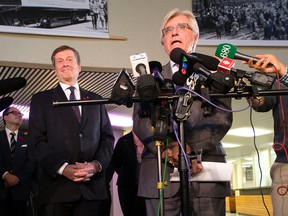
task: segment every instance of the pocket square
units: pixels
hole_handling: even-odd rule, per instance
[[[22,146],[21,144],[21,149],[23,147],[27,147],[27,144],[23,144]]]

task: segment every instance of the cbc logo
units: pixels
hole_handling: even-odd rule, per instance
[[[222,47],[220,55],[222,58],[227,57],[228,57],[228,53],[230,52],[231,46],[230,46],[227,44],[226,44]]]

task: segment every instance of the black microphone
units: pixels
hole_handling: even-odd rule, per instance
[[[171,79],[165,79],[162,74],[162,66],[160,62],[156,61],[150,61],[149,64],[150,71],[152,75],[155,79],[157,81],[156,84],[160,83],[159,84],[160,92],[162,96],[165,95],[169,95],[174,93],[174,86]]]
[[[25,86],[27,82],[25,78],[20,77],[16,77],[14,78],[10,78],[2,80],[0,80],[0,95],[4,95],[6,94],[14,91],[20,89]]]
[[[188,55],[182,52],[184,51],[180,48],[173,52],[173,58],[177,57],[181,51],[181,55],[179,65],[179,71],[173,74],[172,79],[175,84],[180,86],[184,85],[188,77],[193,76],[197,78],[194,73],[200,74],[200,80],[204,81],[208,79],[208,82],[220,92],[227,92],[231,89],[234,84],[235,79],[232,75],[228,74],[226,75],[216,71],[216,75],[210,75],[213,74],[210,70],[217,71],[220,63],[220,61],[213,57],[204,54],[194,53],[191,54],[197,56],[197,58],[194,57],[188,61],[189,57]],[[223,86],[221,88],[221,82]],[[204,61],[205,65],[202,64]],[[199,79],[199,74],[198,77]]]
[[[137,90],[139,97],[142,102],[146,102],[155,101],[161,93],[161,87],[166,85],[165,84],[165,80],[161,73],[162,73],[162,66],[160,62],[156,61],[149,61],[148,66],[149,64],[149,68],[150,73],[149,74],[145,74],[138,77],[137,84]]]
[[[162,73],[162,66],[160,62],[158,61],[149,61],[149,65],[150,71],[152,75],[156,80],[161,82],[164,86],[165,84],[165,80],[161,73]]]
[[[170,54],[170,59],[174,62],[178,64],[185,62],[187,62],[187,64],[192,65],[196,62],[198,62],[202,64],[209,70],[216,71],[217,69],[217,67],[220,61],[216,58],[203,54],[197,53],[187,54],[183,49],[179,48],[176,48],[172,50]],[[188,77],[192,74],[188,74],[187,77]]]
[[[179,64],[179,71],[173,74],[172,79],[175,84],[181,86],[183,86],[187,78],[191,76],[192,74],[195,78],[199,78],[203,80],[206,80],[209,75],[204,72],[204,77],[195,74],[195,71],[193,71],[193,65],[196,63],[200,63],[205,66],[208,70],[211,70],[216,71],[219,63],[220,61],[217,59],[213,57],[204,54],[194,53],[190,55],[180,48],[176,48],[171,51],[170,56],[171,60],[178,64]]]
[[[210,86],[211,87],[215,88],[218,91],[222,93],[226,93],[229,92],[234,85],[235,81],[235,78],[230,74],[226,74],[219,72],[211,73],[211,71],[210,71],[202,65],[200,63],[196,62],[193,66],[193,71],[195,71],[200,73],[206,77],[207,77],[207,80]]]
[[[115,83],[113,85],[111,93],[111,98],[110,100],[118,105],[122,105],[124,104],[129,108],[133,106],[132,97],[135,91],[135,87],[132,79],[130,75],[125,68],[123,68],[116,79]]]
[[[217,47],[215,54],[218,57],[223,58],[225,57],[233,59],[240,60],[248,62],[250,58],[252,58],[254,64],[260,60],[256,58],[255,57],[238,52],[236,47],[234,45],[227,43],[221,43],[223,44],[219,44]],[[273,64],[269,62],[268,65],[269,66],[274,66]]]
[[[13,98],[11,97],[3,97],[5,98],[1,98],[0,101],[0,111],[4,110],[5,109],[10,106],[13,102]]]
[[[179,72],[175,72],[172,77],[172,81],[175,85],[182,86],[184,85],[187,79],[187,77],[181,73]]]

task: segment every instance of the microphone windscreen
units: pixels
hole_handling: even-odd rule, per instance
[[[3,97],[5,98],[1,98],[0,101],[0,111],[4,110],[5,109],[10,106],[13,102],[13,98],[11,97]]]
[[[172,79],[172,80],[175,85],[182,86],[184,85],[187,79],[187,77],[181,73],[179,72],[177,72],[173,74]]]
[[[217,58],[207,55],[199,53],[193,53],[191,54],[197,57],[202,60],[202,63],[207,69],[212,71],[216,71],[220,62]]]
[[[117,78],[113,86],[111,93],[111,98],[110,100],[118,105],[120,105],[124,104],[128,107],[132,107],[133,104],[131,104],[132,95],[133,95],[135,91],[135,87],[132,79],[130,75],[125,68],[123,68]]]
[[[237,51],[237,49],[234,45],[227,43],[223,43],[218,45],[216,50],[215,52],[215,56],[219,57],[220,58],[224,58],[224,57],[232,59],[234,59],[235,55]]]
[[[150,61],[149,64],[150,71],[152,74],[154,70],[159,71],[157,72],[162,73],[162,66],[160,62],[158,61]]]
[[[171,52],[170,55],[170,59],[177,64],[180,64],[181,62],[181,54],[185,55],[186,53],[183,49],[176,47],[178,48],[174,48]]]
[[[137,82],[137,92],[141,101],[143,102],[147,102],[152,101],[157,99],[160,93],[160,89],[158,87],[154,78],[151,74],[145,74],[141,76],[139,76]]]
[[[15,77],[17,78],[12,78],[1,80],[0,81],[0,95],[4,95],[6,94],[14,91],[20,89],[26,85],[26,79],[25,79],[21,77]]]

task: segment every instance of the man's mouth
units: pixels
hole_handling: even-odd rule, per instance
[[[177,43],[181,43],[181,41],[179,40],[174,40],[176,41],[172,41],[171,45],[173,45]]]

